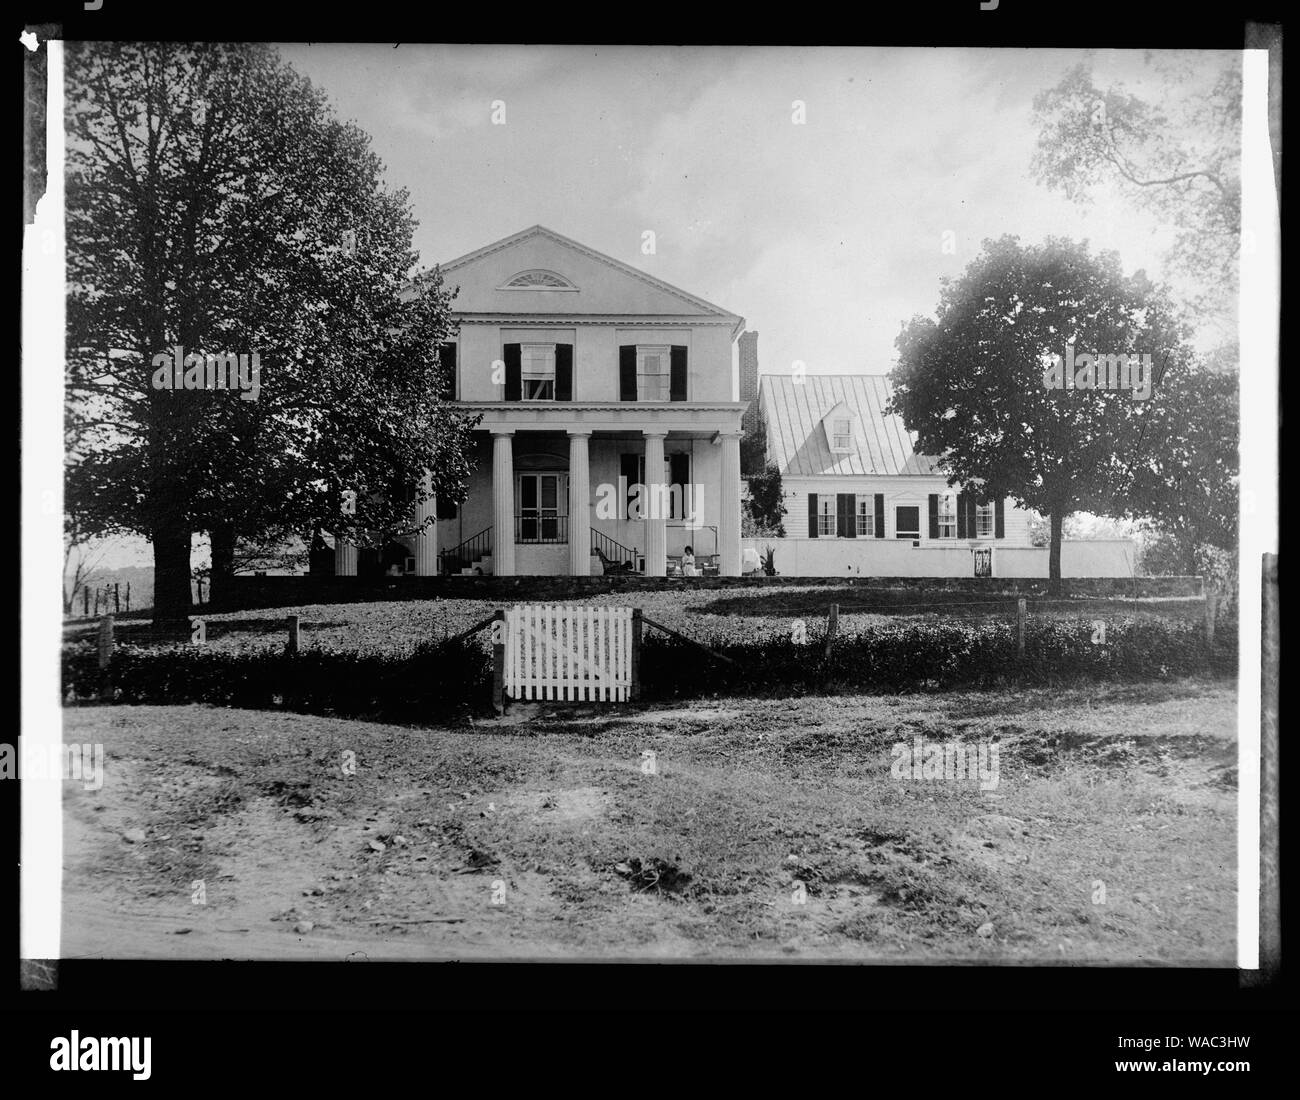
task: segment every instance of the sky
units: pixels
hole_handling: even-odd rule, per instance
[[[1104,189],[1092,206],[1078,206],[1031,178],[1033,97],[1089,57],[1102,83],[1122,78],[1134,92],[1150,91],[1152,77],[1139,51],[709,47],[545,47],[280,44],[285,59],[327,93],[338,115],[369,134],[390,188],[407,190],[419,225],[414,243],[426,267],[454,258],[539,223],[746,318],[746,327],[757,332],[761,373],[787,373],[799,361],[809,373],[883,373],[892,368],[900,325],[915,315],[934,315],[942,277],[960,275],[986,238],[1011,233],[1030,243],[1058,234],[1119,250],[1124,269],[1167,278],[1161,262],[1171,233]],[[150,563],[148,544],[131,538],[114,548],[112,565]],[[1198,55],[1193,66],[1212,75],[1217,59]],[[654,255],[641,250],[646,230],[655,233]]]
[[[901,323],[917,314],[934,315],[941,277],[962,272],[986,238],[1012,232],[1029,243],[1057,233],[1119,250],[1124,267],[1160,277],[1170,233],[1117,199],[1082,208],[1031,179],[1029,168],[1036,138],[1031,100],[1086,56],[1083,51],[738,47],[538,47],[299,44],[278,47],[287,60],[328,94],[339,115],[370,133],[390,186],[408,189],[420,226],[415,240],[423,265],[446,261],[539,223],[743,316],[758,336],[761,372],[788,372],[797,360],[811,373],[888,372]],[[1092,55],[1097,66],[1140,89],[1145,76],[1139,50]],[[655,254],[641,251],[646,230],[655,232]],[[794,122],[797,100],[806,121]]]

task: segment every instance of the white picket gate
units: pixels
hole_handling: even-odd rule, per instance
[[[633,687],[633,617],[632,608],[543,604],[518,604],[506,610],[504,686],[507,694],[515,700],[628,701]]]

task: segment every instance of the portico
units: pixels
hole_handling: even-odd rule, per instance
[[[740,499],[739,447],[738,408],[674,408],[643,428],[633,429],[615,419],[617,409],[573,409],[571,423],[541,423],[515,409],[483,406],[474,409],[483,415],[476,453],[482,460],[471,477],[467,498],[453,520],[439,520],[436,536],[447,573],[466,568],[502,576],[558,573],[583,577],[611,566],[650,576],[665,576],[669,556],[678,556],[688,544],[698,556],[716,560],[719,575],[739,575]]]

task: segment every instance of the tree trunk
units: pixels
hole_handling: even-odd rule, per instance
[[[1049,586],[1049,593],[1054,596],[1059,596],[1061,592],[1061,549],[1063,525],[1063,516],[1061,507],[1057,507],[1050,513]]]
[[[188,619],[191,609],[190,532],[174,522],[168,522],[157,527],[153,534],[154,576],[154,625],[161,629],[188,633]]]
[[[226,524],[216,524],[210,532],[211,546],[211,571],[209,589],[209,603],[215,607],[229,606],[229,601],[232,595],[232,583],[235,573],[235,554],[236,536],[233,526]]]

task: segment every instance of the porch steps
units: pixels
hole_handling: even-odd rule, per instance
[[[493,557],[489,554],[475,560],[470,566],[464,567],[460,570],[459,575],[464,576],[469,576],[480,575],[487,576],[492,575],[493,571],[492,567],[493,561]]]

